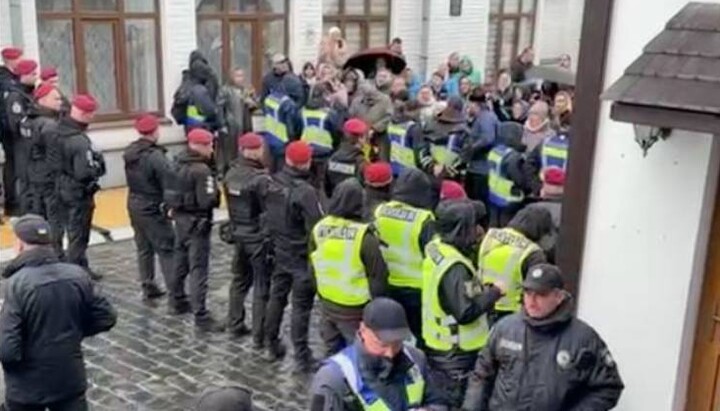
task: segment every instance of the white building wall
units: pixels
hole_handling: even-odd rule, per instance
[[[322,0],[304,0],[302,1],[292,1],[289,9],[290,32],[289,57],[294,63],[296,72],[300,71],[304,63],[308,61],[315,62],[317,61],[319,46],[322,36]]]
[[[474,66],[482,70],[485,66],[489,11],[489,0],[464,1],[462,7],[462,15],[457,17],[449,16],[449,0],[431,0],[428,47],[428,73],[432,72],[442,63],[446,61],[449,54],[456,51],[463,55],[468,55],[473,60]],[[421,1],[417,1],[417,8],[421,5]]]
[[[552,59],[557,58],[564,54],[568,54],[572,57],[573,69],[577,68],[577,60],[579,49],[585,0],[539,0],[538,6],[533,46],[536,52],[536,58],[539,63],[544,59]]]
[[[403,39],[403,50],[409,67],[413,69],[416,73],[420,74],[424,53],[422,49],[423,26],[422,17],[422,1],[414,0],[394,0],[392,3],[390,33],[389,39],[397,37]]]
[[[579,302],[579,315],[590,322],[605,339],[615,357],[626,385],[618,410],[682,410],[684,405],[686,381],[692,348],[692,339],[702,277],[704,273],[705,253],[720,159],[720,145],[712,136],[675,130],[668,141],[656,143],[645,159],[636,143],[632,125],[609,120],[609,104],[604,102],[597,144]],[[615,0],[605,84],[607,88],[640,53],[642,49],[688,1],[682,0],[661,0],[652,7],[635,0]]]

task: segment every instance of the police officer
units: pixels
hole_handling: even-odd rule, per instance
[[[504,227],[521,207],[525,199],[525,194],[528,190],[527,168],[523,154],[525,148],[521,141],[523,127],[519,124],[510,122],[504,122],[499,127],[496,146],[489,152],[487,158],[489,170],[488,179],[489,194],[488,199],[490,227]]]
[[[253,286],[252,321],[253,343],[258,350],[264,346],[264,334],[266,307],[268,302],[272,267],[268,264],[269,236],[266,226],[263,222],[264,200],[271,177],[262,161],[264,153],[262,136],[254,133],[246,133],[236,140],[241,155],[232,162],[224,181],[227,204],[235,243],[235,252],[232,269],[233,275],[230,287],[228,324],[230,333],[239,338],[251,332],[245,323],[245,314],[244,301],[251,286]]]
[[[66,254],[66,261],[83,266],[94,280],[98,280],[103,277],[89,268],[86,252],[89,240],[93,214],[95,206],[94,195],[100,188],[98,184],[99,178],[105,174],[106,168],[103,155],[94,149],[91,141],[86,132],[89,124],[92,120],[98,107],[96,100],[91,95],[78,95],[73,100],[69,116],[60,119],[57,130],[57,140],[60,145],[61,170],[57,182],[61,209],[67,211],[67,220],[66,225],[68,237],[68,246]]]
[[[364,121],[357,118],[351,118],[345,122],[343,127],[344,137],[336,152],[331,155],[327,164],[325,188],[328,197],[332,197],[332,190],[345,179],[353,177],[359,178],[362,174],[363,168],[366,164],[366,160],[362,150],[367,143],[368,127]]]
[[[30,143],[29,139],[22,136],[20,128],[22,120],[26,118],[30,109],[34,104],[33,93],[37,79],[37,62],[30,60],[21,60],[15,68],[15,72],[19,77],[19,83],[13,83],[9,86],[5,100],[5,113],[8,135],[12,140],[13,151],[5,154],[13,157],[16,195],[20,203],[20,208],[23,213],[27,212],[28,205],[27,203],[28,197],[26,193],[28,189],[28,169],[25,162],[29,155],[28,151]]]
[[[178,155],[173,166],[173,179],[165,190],[164,197],[171,210],[175,224],[174,265],[174,275],[171,282],[168,307],[171,314],[180,315],[192,311],[195,316],[195,326],[200,330],[206,332],[221,332],[225,329],[224,325],[213,318],[206,306],[206,299],[208,288],[210,245],[213,211],[219,204],[219,192],[215,178],[209,165],[213,155],[213,134],[202,128],[195,128],[188,133],[188,148]],[[185,281],[189,274],[190,280],[190,300],[185,291]]]
[[[430,365],[438,374],[437,382],[442,381],[443,389],[454,408],[461,407],[466,384],[466,375],[472,368],[478,352],[488,339],[489,329],[486,315],[504,292],[504,285],[499,280],[494,286],[484,287],[479,276],[475,275],[475,268],[471,259],[474,249],[476,234],[475,209],[470,201],[444,201],[437,207],[437,236],[428,244],[422,266],[422,332]]]
[[[530,269],[530,274],[523,283],[523,310],[506,318],[495,326],[489,340],[477,359],[475,369],[469,379],[463,410],[526,410],[549,411],[572,410],[610,410],[616,406],[624,387],[615,361],[603,340],[592,327],[573,315],[573,297],[565,290],[561,272],[557,267],[542,263]]]
[[[287,95],[282,84],[278,84],[264,99],[262,103],[264,114],[264,130],[263,134],[269,147],[271,156],[273,160],[273,169],[281,168],[285,147],[288,143],[298,139],[302,130],[302,120],[300,116],[298,105]]]
[[[136,118],[135,127],[140,136],[125,149],[123,156],[125,167],[125,174],[129,192],[127,204],[137,250],[138,270],[142,289],[143,301],[150,303],[166,294],[155,282],[155,254],[159,257],[160,266],[166,287],[173,281],[173,257],[174,235],[166,207],[163,203],[163,194],[171,174],[170,164],[165,154],[167,149],[157,144],[159,120],[153,115],[146,114]]]
[[[410,101],[407,97],[407,92],[403,92],[404,99],[399,100],[394,103],[394,114],[388,126],[387,132],[390,143],[390,160],[392,167],[394,176],[398,176],[404,168],[418,168],[418,150],[423,137],[422,129],[418,118],[420,106],[416,101]]]
[[[421,306],[422,266],[425,246],[430,242],[434,233],[434,216],[432,211],[435,201],[431,198],[432,184],[429,176],[418,169],[408,168],[403,171],[395,182],[392,195],[392,200],[377,207],[374,214],[375,222],[379,235],[385,246],[382,250],[389,269],[389,295],[404,306],[410,326],[418,342],[418,346],[422,348],[421,320],[420,311]]]
[[[5,101],[10,90],[19,86],[19,76],[16,72],[17,65],[21,60],[23,53],[22,49],[14,47],[6,47],[0,53],[4,64],[0,68],[0,140],[5,156],[5,161],[3,164],[3,178],[1,182],[4,193],[4,208],[5,214],[13,214],[19,210],[19,200],[16,195],[15,178],[14,143],[11,132],[8,128]]]
[[[59,92],[53,85],[44,83],[36,89],[33,94],[36,103],[31,105],[26,118],[21,120],[20,133],[27,142],[27,157],[20,160],[27,166],[28,187],[24,194],[24,202],[27,212],[45,217],[51,228],[51,235],[53,246],[60,257],[63,255],[62,246],[62,222],[55,185],[59,169],[57,168],[58,148],[55,139],[60,112],[63,103]]]
[[[386,410],[400,411],[419,410],[447,411],[446,402],[431,374],[425,357],[422,352],[403,342],[411,335],[402,306],[390,299],[380,297],[373,300],[365,306],[357,337],[354,343],[326,361],[313,380],[310,391],[310,411],[341,411]]]
[[[342,138],[342,130],[346,115],[346,111],[337,105],[330,107],[330,97],[331,91],[329,83],[324,82],[313,85],[307,104],[301,109],[302,127],[301,140],[311,145],[313,152],[313,162],[312,169],[317,182],[324,182],[324,172],[328,158],[339,145]]]
[[[554,134],[546,138],[527,155],[526,166],[529,170],[525,172],[531,176],[531,184],[530,191],[535,195],[539,195],[544,181],[544,175],[547,170],[552,169],[557,169],[565,173],[567,164],[569,145],[570,140],[567,131],[559,134]]]
[[[387,267],[380,250],[380,244],[370,224],[362,222],[363,202],[363,188],[357,179],[347,179],[336,187],[329,204],[328,215],[318,222],[313,229],[310,244],[310,257],[318,294],[322,302],[322,317],[320,334],[326,346],[328,355],[333,355],[352,343],[361,321],[363,307],[373,298],[385,295],[387,287]]]
[[[69,113],[71,105],[69,100],[66,96],[61,89],[59,84],[60,80],[59,73],[56,67],[52,66],[46,66],[41,68],[40,75],[40,80],[44,83],[48,83],[54,86],[56,90],[60,93],[60,95],[62,102],[60,113],[61,116],[67,115]]]
[[[391,165],[386,162],[376,162],[367,165],[363,171],[363,177],[365,188],[365,202],[363,216],[364,221],[372,221],[374,218],[374,213],[378,206],[391,200],[391,190],[393,181],[393,177]]]
[[[288,295],[292,289],[291,337],[294,348],[295,360],[300,370],[307,370],[315,364],[308,343],[308,332],[310,315],[314,300],[315,290],[311,274],[308,269],[308,240],[312,229],[322,216],[322,211],[317,190],[309,183],[312,148],[301,140],[289,144],[285,153],[285,165],[281,171],[275,174],[265,199],[267,211],[267,221],[271,236],[276,264],[271,279],[270,299],[268,304],[266,317],[267,359],[271,361],[277,361],[285,355],[285,348],[278,338],[284,310],[287,304]]]
[[[451,97],[448,102],[447,107],[426,127],[424,140],[420,145],[418,156],[419,162],[423,169],[437,176],[457,180],[461,179],[467,165],[467,152],[471,142],[464,112],[464,103],[460,97]]]
[[[521,304],[521,283],[525,279],[530,267],[546,261],[545,254],[537,244],[544,237],[552,233],[553,229],[552,218],[548,210],[541,208],[523,208],[510,222],[507,227],[502,229],[494,228],[490,229],[484,237],[479,249],[477,266],[484,282],[490,283],[501,281],[508,286],[507,294],[495,306],[495,311],[491,322],[496,321],[506,315],[519,311]]]
[[[203,128],[212,131],[219,130],[221,121],[216,100],[216,96],[217,92],[215,75],[209,65],[205,64],[191,64],[189,70],[189,78],[192,83],[189,88],[188,93],[188,99],[185,116],[185,129],[188,131],[194,128]]]

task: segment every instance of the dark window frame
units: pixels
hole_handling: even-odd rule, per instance
[[[256,11],[250,12],[230,11],[230,0],[221,0],[221,11],[201,11],[196,8],[196,19],[198,23],[202,20],[215,21],[220,21],[221,29],[221,39],[223,46],[221,58],[221,73],[217,73],[221,81],[226,80],[232,70],[231,41],[231,25],[237,23],[250,23],[252,36],[252,49],[251,53],[252,74],[251,83],[257,91],[261,88],[262,80],[264,74],[263,65],[264,60],[263,49],[265,43],[262,37],[262,27],[263,23],[282,20],[285,28],[283,53],[287,55],[289,46],[289,28],[290,0],[285,0],[284,13],[269,12],[261,9],[258,4]]]
[[[347,23],[355,23],[360,25],[360,39],[361,37],[360,51],[369,47],[370,31],[370,24],[375,23],[386,23],[387,28],[386,33],[385,43],[389,45],[390,37],[390,28],[391,20],[392,0],[388,0],[387,10],[386,14],[371,14],[371,0],[364,0],[364,14],[346,14],[346,0],[338,0],[338,12],[335,14],[325,14],[323,11],[323,24],[332,24],[340,29],[344,37]]]
[[[164,116],[163,64],[162,51],[162,37],[159,0],[146,0],[154,2],[154,12],[125,12],[125,0],[117,0],[117,6],[114,11],[102,10],[82,10],[81,0],[71,0],[71,11],[45,11],[37,9],[36,16],[38,23],[42,20],[69,20],[72,24],[75,73],[75,84],[76,90],[69,90],[72,94],[88,92],[87,81],[87,62],[85,58],[84,40],[83,31],[86,23],[111,23],[113,28],[114,54],[114,61],[116,72],[115,80],[117,111],[98,114],[94,122],[108,122],[131,119],[144,111],[134,111],[130,109],[129,74],[127,70],[127,59],[125,26],[126,20],[152,20],[155,25],[155,42],[157,77],[158,109],[151,112],[159,116]]]
[[[513,21],[515,25],[515,32],[512,41],[513,44],[512,59],[514,59],[524,47],[532,47],[534,41],[534,37],[537,21],[537,14],[538,0],[518,0],[519,12],[508,13],[504,12],[506,0],[496,0],[499,4],[499,11],[493,11],[491,6],[489,18],[489,27],[496,22],[496,41],[493,60],[494,65],[490,67],[494,78],[497,73],[502,69],[509,69],[509,67],[502,67],[500,63],[503,41],[503,23],[507,21]],[[521,20],[530,18],[532,22],[532,29],[530,35],[530,40],[528,45],[519,45],[520,35]],[[523,12],[523,6],[529,2],[533,2],[533,7],[531,12]]]

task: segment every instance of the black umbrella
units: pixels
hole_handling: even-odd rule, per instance
[[[394,74],[400,74],[407,65],[405,59],[401,56],[385,48],[371,48],[359,52],[351,56],[344,65],[343,69],[352,68],[359,69],[368,77],[377,70],[377,59],[385,59],[385,66]]]

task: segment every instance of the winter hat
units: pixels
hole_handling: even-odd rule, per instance
[[[345,122],[343,129],[345,133],[351,135],[356,136],[360,136],[365,135],[368,131],[368,127],[366,123],[362,120],[358,118],[351,118]]]
[[[48,66],[43,68],[42,68],[40,73],[40,77],[42,81],[46,81],[50,79],[58,76],[58,72],[56,68],[52,66]]]
[[[22,60],[18,62],[18,63],[15,69],[15,73],[21,76],[26,75],[32,74],[36,70],[38,66],[37,62],[30,60]]]
[[[187,137],[188,143],[192,144],[205,145],[211,145],[214,139],[214,135],[207,130],[202,128],[194,128],[188,133]]]
[[[82,94],[74,97],[73,102],[72,100],[72,105],[85,112],[93,112],[97,110],[98,106],[97,102],[91,95],[87,94]]]
[[[261,148],[263,144],[263,140],[262,137],[255,133],[250,132],[242,135],[237,139],[237,145],[239,149],[252,149],[250,150]]]
[[[41,85],[36,88],[33,92],[33,96],[35,100],[38,100],[46,96],[52,91],[56,88],[52,84],[46,83],[42,83]]]
[[[18,218],[11,219],[11,223],[15,236],[25,243],[33,245],[45,245],[51,243],[50,231],[50,225],[43,217],[33,214],[26,214]]]
[[[153,115],[149,114],[144,114],[136,119],[135,124],[134,123],[135,128],[140,134],[147,135],[154,133],[159,127],[159,122],[157,118]]]
[[[463,187],[458,183],[454,181],[450,180],[443,180],[442,183],[440,196],[441,200],[452,199],[466,199],[467,195]]]
[[[550,167],[543,172],[543,182],[548,185],[555,186],[564,186],[566,174],[565,171],[557,167]]]
[[[220,388],[214,387],[205,390],[201,395],[196,405],[195,409],[199,411],[252,411],[252,402],[251,393],[246,389],[239,387],[224,387]]]
[[[454,96],[448,99],[447,106],[444,110],[437,115],[437,120],[441,122],[450,123],[454,124],[466,122],[466,117],[464,113],[464,102],[460,97]]]
[[[363,174],[366,185],[373,187],[383,187],[389,185],[392,181],[393,177],[392,173],[392,169],[389,163],[385,162],[377,162],[368,165],[363,169]]]
[[[286,157],[289,161],[296,165],[302,165],[307,163],[311,160],[312,154],[312,148],[308,144],[303,141],[294,141],[287,146],[285,151]]]
[[[23,55],[23,50],[19,48],[15,47],[8,47],[3,49],[0,53],[1,54],[3,59],[8,60],[15,60],[19,58]]]

